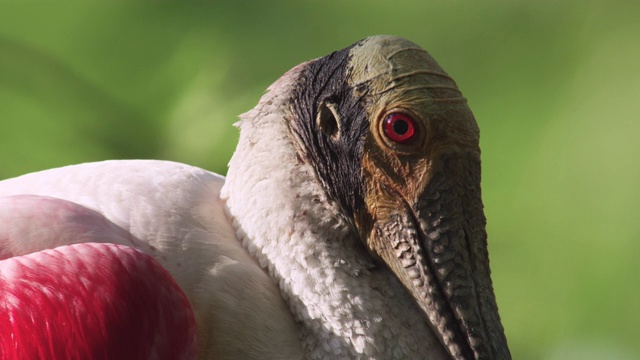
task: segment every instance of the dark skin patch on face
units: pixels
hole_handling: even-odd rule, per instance
[[[309,164],[313,167],[331,198],[338,203],[350,219],[361,216],[357,214],[364,206],[365,185],[361,167],[364,143],[370,126],[367,113],[360,98],[356,98],[348,81],[349,73],[350,51],[356,44],[309,63],[300,75],[299,86],[293,91],[292,100],[295,121],[291,122],[290,127],[300,141],[303,154]]]

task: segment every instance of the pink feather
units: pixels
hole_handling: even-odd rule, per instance
[[[0,359],[194,359],[197,353],[195,320],[193,311],[185,295],[173,279],[154,258],[130,247],[115,244],[81,243],[37,252],[0,261]]]

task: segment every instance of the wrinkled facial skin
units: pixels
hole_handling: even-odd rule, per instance
[[[485,220],[480,190],[480,164],[479,131],[474,118],[456,84],[428,54],[416,45],[401,38],[382,36],[366,39],[350,47],[309,63],[302,79],[304,85],[295,94],[293,102],[297,121],[290,126],[301,144],[303,157],[309,160],[330,195],[351,219],[369,251],[393,272],[422,309],[428,322],[453,359],[511,359],[499,316],[490,276]],[[385,132],[384,120],[392,113],[401,113],[413,119],[415,134],[407,141],[396,141]]]
[[[410,43],[386,52],[385,68],[378,73],[372,64],[365,64],[359,81],[368,84],[367,92],[361,96],[369,103],[370,128],[363,150],[362,167],[365,180],[365,203],[370,221],[358,224],[369,249],[383,260],[410,292],[424,311],[436,333],[454,359],[506,359],[510,357],[497,309],[490,275],[484,215],[480,191],[480,164],[479,131],[474,118],[455,84],[427,53]],[[410,143],[396,143],[385,133],[383,122],[387,115],[395,112],[407,113],[416,122],[417,133]],[[371,61],[371,55],[361,55],[365,61]]]

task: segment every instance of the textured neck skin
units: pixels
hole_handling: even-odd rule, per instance
[[[431,330],[418,307],[390,271],[382,265],[376,265],[336,203],[328,198],[313,170],[299,150],[288,125],[293,116],[290,94],[302,70],[308,64],[303,64],[290,71],[271,87],[256,107],[242,116],[238,149],[230,162],[228,176],[221,193],[238,236],[249,251],[277,282],[284,297],[300,327],[300,336],[306,358],[315,359],[340,358],[415,359],[419,358],[444,359],[448,356]]]

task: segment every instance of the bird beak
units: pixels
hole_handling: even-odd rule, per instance
[[[454,359],[511,359],[498,312],[491,280],[483,208],[480,191],[480,165],[479,152],[458,150],[433,155],[423,169],[420,185],[411,190],[390,182],[368,182],[367,207],[371,217],[369,231],[366,242],[369,250],[383,260],[405,287],[424,312],[434,332]],[[365,157],[365,161],[375,161],[374,157]],[[382,166],[378,163],[368,167]]]

